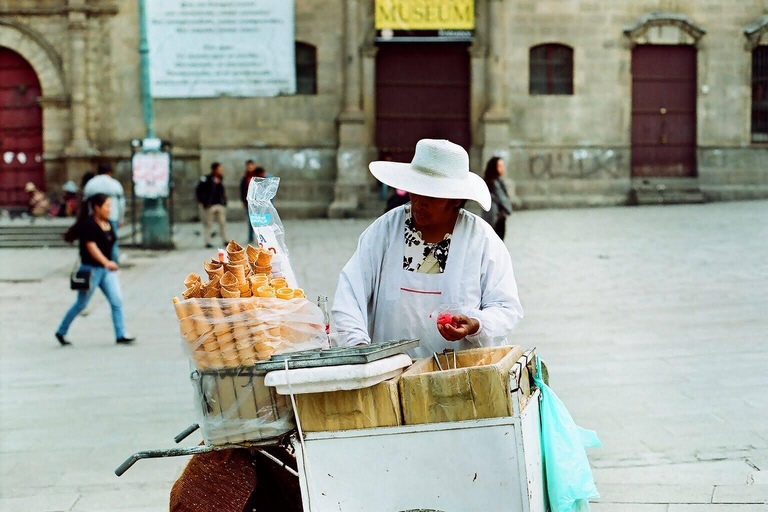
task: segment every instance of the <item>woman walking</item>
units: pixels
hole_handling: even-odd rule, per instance
[[[512,213],[513,207],[507,188],[502,178],[506,171],[505,163],[500,157],[493,157],[488,162],[485,169],[484,179],[491,194],[492,202],[491,209],[487,212],[483,212],[483,217],[494,229],[494,230],[503,241],[506,230],[506,219]]]
[[[126,334],[123,321],[122,300],[120,286],[117,274],[118,265],[105,255],[111,255],[116,241],[116,237],[109,220],[110,216],[111,201],[108,195],[99,193],[92,196],[82,205],[77,221],[64,235],[64,239],[71,243],[78,239],[81,264],[79,271],[90,273],[90,286],[88,290],[80,290],[75,302],[66,313],[55,335],[61,346],[72,345],[66,338],[70,325],[77,316],[88,304],[96,288],[100,287],[110,304],[115,335],[117,344],[129,344],[135,340]]]

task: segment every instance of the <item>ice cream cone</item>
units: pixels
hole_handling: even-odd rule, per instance
[[[288,287],[287,280],[284,278],[275,278],[271,280],[271,286],[275,288],[275,289],[279,289]]]
[[[246,284],[246,285],[242,287],[239,289],[241,298],[248,298],[252,297],[252,292],[251,288],[249,284]]]
[[[176,296],[173,299],[174,306],[179,322],[180,331],[182,335],[188,343],[192,343],[197,339],[196,328],[194,319],[190,317],[191,313],[186,306],[186,302],[181,302]]]
[[[285,300],[290,300],[295,297],[294,296],[294,290],[290,288],[285,287],[277,290],[276,293],[277,298]]]
[[[246,248],[246,256],[248,260],[249,263],[253,263],[258,257],[261,250],[260,248],[257,248],[249,244]]]
[[[194,273],[190,273],[185,280],[184,283],[187,288],[189,288],[194,285],[195,282],[201,281],[201,277]]]
[[[203,285],[202,294],[203,298],[216,298],[220,296],[220,276],[214,276],[209,282]]]
[[[269,281],[267,277],[263,276],[251,275],[248,279],[251,289],[253,296],[258,296],[258,288],[262,286],[268,286]]]
[[[272,265],[263,267],[253,264],[251,267],[254,274],[264,274],[268,276],[271,276],[272,270]]]
[[[226,248],[227,253],[230,261],[235,260],[240,260],[245,258],[245,249],[232,239],[228,244]]]
[[[238,288],[238,284],[237,277],[231,272],[227,272],[220,278],[220,286],[223,288]]]
[[[204,269],[208,276],[211,281],[214,277],[218,276],[219,278],[223,276],[224,272],[223,263],[222,265],[219,261],[218,265],[215,265],[211,262],[205,262],[204,265]]]
[[[254,347],[253,339],[249,338],[243,342],[236,342],[236,347],[238,351],[241,362],[243,366],[248,366],[252,365],[254,361],[258,359],[256,351]]]
[[[268,286],[260,286],[257,291],[259,296],[259,297],[272,298],[276,297],[275,296],[275,291],[272,287]]]
[[[270,251],[266,250],[261,250],[257,256],[256,263],[259,267],[265,267],[270,266],[273,255]]]
[[[245,271],[243,265],[237,265],[225,264],[225,269],[233,274],[236,278],[239,286],[246,284]]]
[[[240,298],[241,294],[240,290],[236,288],[232,289],[225,287],[222,286],[220,290],[221,296],[223,298]]]
[[[192,285],[183,292],[182,297],[186,300],[194,298],[198,298],[202,296],[202,283],[198,280],[193,283]]]
[[[268,341],[262,341],[257,343],[254,347],[257,359],[261,360],[265,360],[270,358],[274,354],[275,350],[274,346]]]

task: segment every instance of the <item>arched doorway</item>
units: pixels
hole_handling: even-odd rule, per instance
[[[24,189],[26,182],[33,182],[39,189],[45,190],[43,156],[42,109],[38,102],[41,95],[41,86],[36,73],[29,63],[19,54],[7,48],[0,47],[0,206],[6,207],[23,206],[27,201],[27,195]]]

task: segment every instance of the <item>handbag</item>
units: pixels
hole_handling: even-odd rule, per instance
[[[70,286],[72,290],[79,291],[86,291],[90,290],[91,284],[91,270],[80,270],[81,259],[78,257],[70,275]]]

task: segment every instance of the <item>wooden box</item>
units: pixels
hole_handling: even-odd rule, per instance
[[[367,428],[397,426],[402,423],[397,377],[363,389],[295,395],[297,411],[303,430],[307,432],[352,430]]]
[[[524,353],[520,346],[504,346],[473,349],[456,352],[457,369],[447,369],[440,371],[434,359],[420,359],[399,377],[403,420],[404,425],[460,421],[511,416],[512,410],[508,373]],[[446,360],[444,356],[438,356],[444,369],[448,363],[453,367],[453,359]]]

